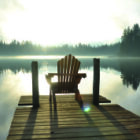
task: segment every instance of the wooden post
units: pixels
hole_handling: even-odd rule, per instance
[[[33,93],[32,97],[33,103],[33,108],[38,108],[39,106],[39,97],[38,82],[38,65],[37,61],[33,61],[32,64],[32,95]]]
[[[93,78],[94,76],[93,81],[94,79],[93,84],[93,104],[98,106],[99,104],[99,94],[100,80],[100,59],[95,59],[97,58],[93,59],[94,65],[94,69]]]

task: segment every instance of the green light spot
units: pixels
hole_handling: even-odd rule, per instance
[[[85,107],[84,110],[84,112],[89,112],[90,111],[90,107]]]

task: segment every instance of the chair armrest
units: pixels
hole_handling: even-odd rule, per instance
[[[86,78],[86,73],[78,73],[76,77],[76,83],[79,84],[82,78]]]
[[[78,73],[76,77],[86,78],[86,73]]]
[[[45,75],[46,79],[49,84],[51,84],[51,78],[54,76],[61,76],[59,75],[63,76],[66,75],[75,76],[76,78],[77,83],[80,83],[81,79],[82,78],[86,78],[86,73],[70,74],[64,74],[52,73],[48,73],[48,75]]]
[[[58,74],[56,73],[48,73],[48,75],[45,75],[46,79],[49,84],[51,84],[51,78],[56,75]]]

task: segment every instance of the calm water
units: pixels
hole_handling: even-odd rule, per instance
[[[55,56],[43,57],[35,57],[37,56],[31,57],[21,57],[11,57],[5,58],[1,57],[0,60],[0,118],[0,140],[6,139],[13,116],[15,110],[17,106],[19,99],[21,95],[31,95],[32,90],[31,71],[31,62],[36,59],[39,63],[39,88],[40,94],[49,94],[49,85],[46,83],[44,75],[50,72],[56,72],[56,63],[60,56],[54,57]],[[100,90],[100,94],[106,97],[112,101],[112,103],[116,103],[122,106],[140,116],[140,88],[139,84],[140,80],[140,63],[139,58],[135,59],[131,59],[105,58],[101,57],[101,75]],[[79,86],[81,93],[92,93],[93,75],[93,57],[79,57],[81,63],[81,67],[80,72],[83,72],[87,74],[87,78],[82,80]],[[56,77],[52,80],[56,81]]]

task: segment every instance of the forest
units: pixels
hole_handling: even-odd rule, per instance
[[[120,43],[113,44],[107,45],[94,46],[90,45],[84,44],[79,43],[78,45],[70,45],[66,44],[61,46],[51,46],[43,47],[40,45],[33,44],[33,43],[29,41],[25,41],[21,42],[21,43],[15,40],[14,40],[10,43],[9,44],[1,41],[0,44],[0,55],[64,55],[70,53],[74,55],[109,55],[117,55],[119,53],[119,49]]]
[[[134,24],[132,28],[129,27],[125,29],[121,38],[120,52],[120,56],[140,56],[140,28],[138,24]]]
[[[98,45],[84,44],[80,43],[76,45],[71,45],[67,44],[56,46],[50,46],[44,47],[38,44],[34,44],[30,41],[24,41],[20,42],[16,40],[14,40],[9,43],[7,43],[1,40],[0,43],[0,54],[1,56],[12,55],[63,55],[71,53],[71,54],[76,55],[82,55],[89,56],[87,55],[102,56],[118,56],[122,57],[129,56],[140,56],[140,28],[138,24],[134,24],[132,28],[128,27],[126,29],[125,28],[121,37],[121,41],[113,44],[106,44]]]

